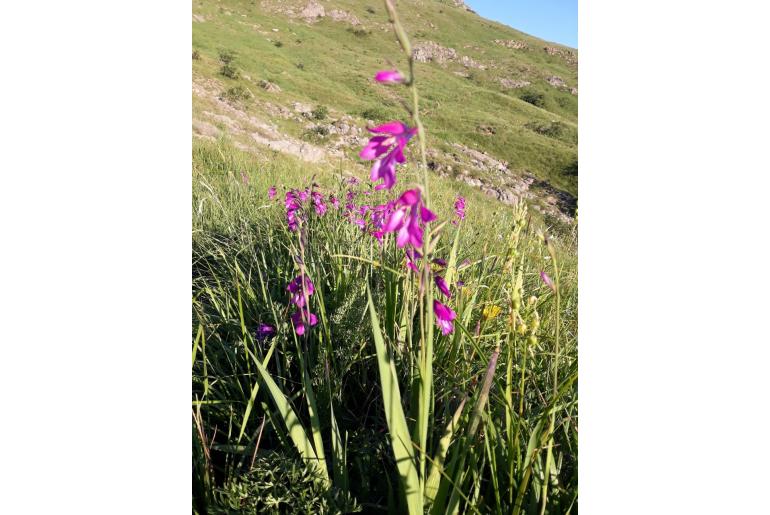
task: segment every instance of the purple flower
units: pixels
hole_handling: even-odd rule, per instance
[[[411,128],[398,121],[392,121],[385,124],[369,129],[373,134],[382,134],[372,137],[367,144],[361,151],[359,155],[364,160],[375,160],[370,173],[370,178],[374,183],[380,180],[384,181],[375,187],[375,190],[391,189],[396,181],[395,170],[396,164],[406,162],[402,151],[411,138],[417,133],[417,128]]]
[[[556,288],[554,283],[550,277],[543,271],[540,271],[540,276],[545,285],[549,287],[551,290],[556,291]]]
[[[299,193],[295,190],[288,190],[285,195],[285,204],[288,228],[292,231],[296,231],[299,227],[299,223],[302,219],[298,213],[302,206],[302,192]]]
[[[434,278],[435,283],[441,293],[447,298],[451,298],[451,293],[449,287],[444,279],[440,275],[435,275]]]
[[[448,335],[454,331],[453,321],[456,317],[456,313],[450,308],[437,300],[433,300],[433,304],[434,312],[436,316],[436,323],[441,330],[443,335]]]
[[[397,201],[395,210],[390,214],[382,230],[386,233],[397,231],[397,245],[401,248],[408,244],[416,248],[420,248],[423,243],[423,231],[421,224],[426,224],[436,219],[435,214],[424,206],[421,200],[419,190],[414,189],[405,191]]]
[[[302,310],[300,309],[291,315],[291,320],[295,331],[297,335],[302,336],[309,327],[315,326],[318,322],[317,316],[306,309]]]
[[[347,179],[347,183],[350,185],[354,186],[358,185],[360,181],[359,180],[357,177],[353,176],[352,176]]]
[[[298,307],[300,308],[305,306],[305,298],[311,296],[314,292],[314,285],[310,278],[305,275],[303,280],[303,276],[297,276],[291,281],[287,287],[287,289],[292,295],[290,301]]]
[[[447,266],[447,261],[441,258],[435,258],[434,260],[433,258],[433,263],[442,268],[446,268]]]
[[[455,212],[457,219],[452,221],[452,224],[456,225],[465,218],[465,199],[461,196],[457,196],[454,205]]]
[[[276,331],[274,327],[268,324],[260,323],[257,329],[256,334],[256,338],[261,341],[269,338],[275,335]]]
[[[275,186],[271,186],[268,190],[268,196],[269,200],[271,200],[275,198],[276,194],[276,188]]]
[[[338,199],[335,196],[330,194],[329,197],[329,201],[331,204],[335,209],[339,209],[340,203]]]
[[[420,252],[408,246],[405,252],[406,256],[406,266],[414,272],[419,275],[419,270],[416,264],[417,262],[422,256]]]
[[[245,172],[241,171],[241,178],[242,182],[244,185],[248,185],[249,183],[249,177]]]
[[[323,195],[315,190],[311,195],[316,213],[320,216],[322,216],[327,212],[327,207],[323,199]]]
[[[375,80],[382,83],[400,83],[404,81],[404,77],[396,70],[383,70],[378,72],[375,76]]]

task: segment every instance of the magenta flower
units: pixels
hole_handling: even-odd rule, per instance
[[[540,276],[545,285],[549,287],[551,290],[556,291],[556,288],[554,283],[550,277],[543,271],[540,271]]]
[[[275,198],[276,194],[276,188],[275,186],[271,186],[268,190],[268,196],[269,200],[273,200]]]
[[[465,199],[461,196],[457,196],[454,205],[455,212],[457,219],[452,221],[452,224],[456,225],[465,218]]]
[[[411,247],[407,247],[405,251],[406,257],[406,266],[410,269],[416,274],[420,274],[417,265],[418,260],[422,258],[422,254],[418,251]]]
[[[359,155],[364,160],[375,160],[370,173],[370,178],[373,182],[384,181],[375,187],[375,190],[391,189],[396,181],[395,168],[397,163],[405,163],[405,158],[402,151],[409,141],[417,132],[417,128],[411,128],[398,121],[392,121],[368,130],[375,134],[382,134],[371,138],[367,144],[361,151]]]
[[[301,209],[301,204],[294,190],[288,190],[285,195],[285,204],[288,228],[292,231],[296,231],[298,229],[300,218],[297,212]]]
[[[350,185],[354,186],[358,185],[360,181],[359,180],[357,177],[353,176],[352,176],[347,179],[347,183]]]
[[[441,258],[435,258],[434,260],[433,258],[433,263],[442,268],[446,268],[447,266],[447,261]]]
[[[315,190],[311,195],[316,213],[320,216],[322,216],[326,213],[327,207],[323,199],[323,195]]]
[[[395,210],[391,213],[382,230],[386,233],[397,231],[397,245],[401,248],[408,244],[416,248],[420,248],[423,243],[423,231],[421,224],[426,224],[436,219],[435,214],[424,206],[421,200],[419,190],[414,189],[405,191],[397,201]]]
[[[260,323],[256,332],[256,338],[261,341],[271,337],[275,335],[276,331],[274,327],[268,324]]]
[[[456,317],[456,313],[450,308],[437,300],[434,300],[433,305],[436,318],[436,323],[441,330],[443,335],[448,335],[454,331],[453,321]]]
[[[290,301],[298,307],[301,308],[305,306],[305,298],[311,296],[314,292],[314,284],[308,276],[304,276],[304,282],[303,280],[303,276],[297,276],[291,281],[287,287],[287,289],[292,295]]]
[[[310,327],[317,325],[318,321],[317,316],[309,311],[309,309],[300,310],[300,309],[291,315],[292,324],[297,335],[302,336],[306,331]]]
[[[435,275],[434,278],[435,283],[441,293],[447,298],[451,298],[451,293],[449,287],[444,279],[440,275]]]
[[[400,83],[404,81],[404,77],[396,70],[383,70],[378,72],[375,76],[375,81],[383,83]]]
[[[285,195],[285,204],[288,228],[292,231],[296,231],[299,227],[299,223],[301,219],[298,213],[301,208],[301,203],[297,196],[296,192],[293,190],[288,190]]]
[[[339,209],[340,203],[338,199],[335,196],[330,194],[329,197],[329,201],[331,204],[335,209]]]

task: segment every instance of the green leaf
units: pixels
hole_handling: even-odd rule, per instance
[[[441,474],[452,437],[460,419],[467,397],[464,397],[457,409],[453,417],[447,427],[438,444],[438,448],[434,457],[425,486],[425,497],[428,502],[432,503],[435,499],[439,486],[441,478]]]
[[[326,467],[319,463],[311,442],[290,404],[288,400],[273,379],[270,374],[256,357],[250,353],[256,365],[257,369],[266,385],[273,401],[277,408],[289,433],[289,435],[302,458],[315,467],[319,474],[319,478],[323,482],[325,486],[329,486],[329,479]]]
[[[398,382],[394,363],[384,343],[378,318],[373,303],[370,290],[367,285],[368,305],[375,344],[386,417],[391,443],[410,515],[423,515],[423,496],[415,462],[415,458],[409,430],[403,410]]]

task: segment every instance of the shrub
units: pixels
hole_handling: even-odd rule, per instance
[[[366,6],[366,11],[370,14],[375,14],[376,12],[376,11],[373,7],[369,6],[367,8]]]
[[[558,121],[552,121],[548,123],[539,122],[533,121],[525,124],[525,127],[539,134],[551,137],[558,138],[564,135],[566,128],[564,124]]]
[[[367,108],[362,111],[361,114],[362,117],[367,120],[379,120],[383,119],[387,117],[387,113],[382,108],[378,107],[372,108]]]
[[[219,59],[222,64],[220,70],[220,74],[224,76],[235,80],[239,78],[240,74],[239,70],[233,65],[237,53],[231,50],[224,49],[219,51]]]
[[[545,104],[545,98],[543,94],[538,92],[528,90],[522,92],[519,97],[520,99],[537,107],[543,107]]]
[[[237,79],[240,77],[240,73],[238,69],[230,64],[224,64],[220,69],[220,74],[231,79]]]
[[[275,41],[274,44],[275,47],[280,48],[284,45],[283,44],[281,41]]]
[[[304,70],[304,64],[302,63],[297,63],[296,66],[296,68],[300,70]]]
[[[357,37],[365,37],[369,35],[370,33],[369,31],[363,28],[357,28],[351,27],[346,30],[350,32]]]
[[[192,51],[192,59],[195,60],[200,60],[200,53],[197,49]]]
[[[319,120],[323,120],[327,118],[328,112],[328,108],[323,105],[318,105],[312,112],[311,110],[311,115],[312,119]]]
[[[253,96],[251,92],[246,88],[240,85],[238,85],[233,87],[229,88],[221,94],[220,98],[229,102],[244,102],[250,100]]]
[[[361,508],[354,499],[335,488],[325,489],[314,479],[313,471],[299,461],[275,452],[259,453],[250,472],[237,477],[215,492],[216,505],[209,511],[214,514],[237,513],[252,514],[315,513],[336,514],[360,512]]]
[[[319,136],[324,137],[329,135],[329,130],[326,126],[318,125],[309,130],[313,133]]]
[[[227,65],[232,63],[237,55],[235,51],[224,49],[219,51],[219,59],[223,64]]]

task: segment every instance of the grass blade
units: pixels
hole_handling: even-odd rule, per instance
[[[368,305],[375,344],[385,411],[391,442],[410,515],[423,515],[423,500],[410,433],[402,407],[400,391],[396,374],[395,366],[385,345],[369,288],[367,286]]]

